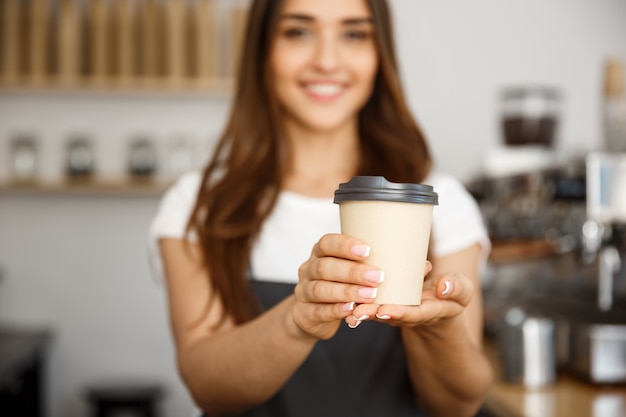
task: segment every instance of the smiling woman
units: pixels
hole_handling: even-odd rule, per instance
[[[163,267],[180,373],[198,406],[208,415],[273,416],[472,416],[478,411],[491,381],[491,370],[481,352],[482,316],[479,275],[491,245],[477,205],[460,183],[450,176],[432,171],[428,147],[406,104],[398,76],[388,8],[384,0],[254,0],[250,12],[235,98],[228,123],[214,154],[204,172],[184,175],[165,195],[151,227],[154,261]],[[386,273],[366,263],[371,250],[368,243],[340,233],[339,214],[332,198],[338,185],[357,175],[381,175],[394,182],[432,184],[441,199],[433,215],[430,261],[427,265],[421,306],[377,305],[373,299]]]
[[[270,62],[273,87],[279,102],[290,104],[283,107],[289,137],[299,137],[298,130],[329,131],[343,130],[356,132],[355,112],[363,107],[370,95],[377,69],[378,55],[373,36],[374,28],[370,13],[365,2],[359,2],[357,9],[348,2],[340,2],[331,7],[320,8],[324,13],[316,14],[317,5],[311,10],[299,2],[288,2],[280,16],[274,42],[270,54]]]

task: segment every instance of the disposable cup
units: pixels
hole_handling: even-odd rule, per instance
[[[335,193],[334,203],[339,204],[341,228],[342,233],[362,240],[370,246],[370,254],[363,262],[384,270],[385,278],[378,288],[375,304],[421,305],[424,272],[430,238],[433,206],[438,204],[438,196],[431,185],[391,182],[380,176],[356,176],[346,183],[341,183]]]

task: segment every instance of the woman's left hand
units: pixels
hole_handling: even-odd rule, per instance
[[[474,286],[471,280],[467,276],[456,274],[445,274],[437,277],[427,276],[424,284],[421,304],[417,306],[395,305],[361,304],[354,308],[353,314],[345,319],[346,323],[353,328],[357,326],[364,320],[373,320],[387,323],[395,326],[412,327],[422,325],[431,325],[460,315],[469,304],[473,294]],[[431,269],[428,265],[427,272]]]

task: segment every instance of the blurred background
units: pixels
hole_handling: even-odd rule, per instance
[[[146,253],[148,225],[166,186],[182,172],[203,167],[223,126],[230,104],[233,74],[248,2],[239,0],[0,0],[0,404],[10,404],[21,416],[84,417],[100,402],[138,398],[155,403],[163,416],[192,416],[194,408],[178,377],[168,326],[164,287],[152,276]],[[473,0],[391,0],[401,73],[409,102],[430,143],[438,169],[453,174],[466,184],[480,203],[494,241],[494,250],[485,279],[488,332],[490,314],[501,315],[502,300],[547,290],[536,283],[548,272],[566,280],[568,288],[591,288],[595,306],[598,278],[611,255],[623,259],[626,196],[614,196],[606,210],[606,193],[589,203],[589,165],[603,173],[598,188],[606,189],[606,172],[617,172],[614,182],[625,188],[626,121],[623,66],[626,61],[626,3],[622,0]],[[626,416],[624,389],[597,391],[587,365],[577,379],[587,391],[609,396],[609,404],[585,404],[582,416]],[[626,289],[623,263],[614,263],[609,294],[617,294],[607,308],[625,307],[618,295]],[[623,326],[618,328],[617,360],[625,370],[608,382],[626,383],[626,345]],[[557,416],[560,405],[553,398],[537,416]],[[521,385],[506,411],[525,401],[526,386]],[[493,396],[492,403],[506,403],[508,397]],[[581,270],[590,271],[583,277],[571,277]]]

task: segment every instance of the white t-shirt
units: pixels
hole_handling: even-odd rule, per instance
[[[282,190],[272,213],[265,222],[252,251],[251,267],[254,279],[290,283],[296,283],[298,267],[309,258],[313,245],[326,233],[340,233],[339,210],[332,198],[313,198]],[[450,176],[439,173],[432,173],[422,182],[433,186],[438,195],[439,203],[433,210],[431,249],[432,255],[439,256],[449,254],[479,243],[483,249],[483,267],[491,247],[486,228],[477,204],[471,195],[459,181]],[[149,234],[149,256],[156,278],[162,279],[163,270],[158,248],[158,239],[163,238],[184,238],[186,225],[195,202],[201,179],[199,171],[183,175],[164,195],[151,224]]]

